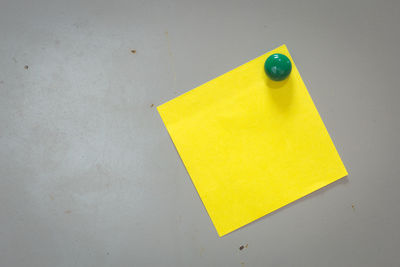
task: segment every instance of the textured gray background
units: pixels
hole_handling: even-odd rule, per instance
[[[0,266],[322,266],[400,266],[400,186],[399,123],[400,1],[282,1],[233,1],[35,0],[0,0]],[[153,104],[157,106],[277,46],[286,43],[349,172],[348,177],[222,238],[218,236],[172,143]]]

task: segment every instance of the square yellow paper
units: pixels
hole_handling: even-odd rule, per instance
[[[158,110],[219,235],[225,235],[255,220],[347,175],[345,168],[291,57],[285,45],[275,49],[158,107]],[[274,53],[283,53],[292,60],[292,71],[288,79],[282,82],[274,82],[268,79],[264,71],[264,63],[267,57]]]

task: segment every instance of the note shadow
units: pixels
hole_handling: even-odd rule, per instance
[[[255,223],[259,223],[262,220],[264,220],[280,212],[298,204],[311,198],[319,196],[323,194],[330,189],[335,186],[347,184],[349,182],[348,177],[349,176],[344,176],[344,177],[321,188],[311,193],[292,202],[278,209],[263,216],[258,219],[247,224],[242,227],[239,228],[232,232],[231,233],[235,232],[243,228],[243,229],[250,226]]]

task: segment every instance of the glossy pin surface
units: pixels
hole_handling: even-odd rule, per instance
[[[271,80],[277,81],[281,81],[286,79],[290,74],[292,69],[292,65],[290,59],[286,56],[282,54],[277,53],[268,57],[266,61],[265,60],[264,68],[266,73]]]

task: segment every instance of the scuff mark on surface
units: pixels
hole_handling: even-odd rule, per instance
[[[248,244],[244,245],[241,245],[239,248],[239,250],[243,250],[244,248],[248,248]]]

